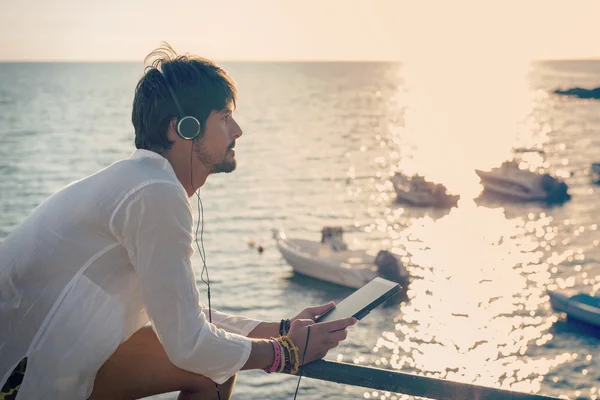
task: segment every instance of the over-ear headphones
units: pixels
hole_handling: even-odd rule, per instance
[[[198,137],[201,132],[201,125],[198,119],[193,116],[185,115],[176,95],[167,77],[161,69],[157,69],[163,77],[171,96],[179,114],[176,126],[176,133],[183,139],[188,140],[192,140]]]

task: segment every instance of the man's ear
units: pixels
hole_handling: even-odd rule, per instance
[[[167,135],[168,139],[172,142],[176,142],[179,137],[176,131],[177,127],[177,118],[173,118],[170,122],[168,126]]]

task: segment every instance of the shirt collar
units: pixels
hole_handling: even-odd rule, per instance
[[[145,158],[155,159],[161,161],[161,165],[164,170],[168,172],[179,182],[179,181],[169,161],[161,155],[155,152],[149,150],[143,149],[138,149],[133,152],[129,158],[131,160],[137,160]]]

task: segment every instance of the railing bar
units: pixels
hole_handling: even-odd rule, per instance
[[[319,360],[306,365],[303,371],[303,376],[315,379],[344,384],[434,399],[443,400],[469,399],[486,400],[542,400],[559,399],[554,397],[512,391],[440,379],[369,367],[323,360]]]

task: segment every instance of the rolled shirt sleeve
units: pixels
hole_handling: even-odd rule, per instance
[[[230,315],[214,309],[212,311],[212,323],[218,327],[227,331],[227,332],[234,333],[245,336],[248,336],[262,321],[236,315]]]
[[[178,367],[208,377],[220,385],[241,369],[251,353],[251,340],[245,337],[260,322],[242,317],[237,317],[213,311],[214,321],[235,334],[221,329],[207,320],[208,311],[201,305],[195,276],[191,263],[193,237],[192,233],[193,219],[190,205],[185,192],[181,186],[170,182],[155,182],[132,191],[117,210],[112,221],[113,232],[125,248],[140,280],[142,294],[148,315],[159,339],[172,363]]]

